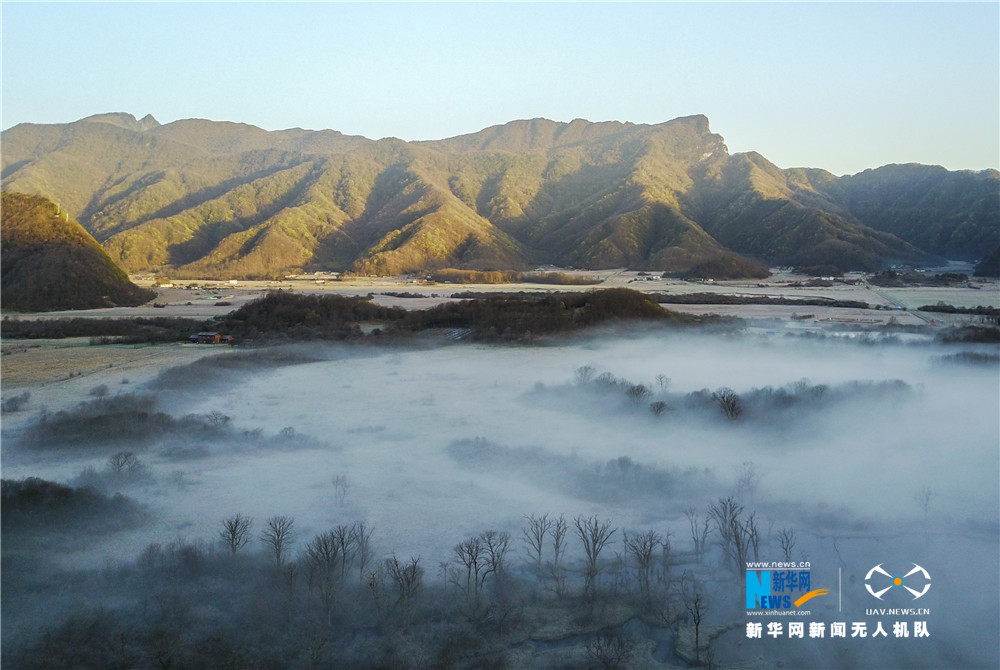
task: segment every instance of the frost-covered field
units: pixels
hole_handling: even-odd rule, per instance
[[[679,557],[691,548],[686,508],[705,514],[711,504],[731,494],[758,514],[764,536],[759,557],[778,561],[777,530],[792,527],[799,536],[793,557],[810,561],[825,586],[844,579],[839,601],[858,616],[870,603],[862,585],[866,571],[878,562],[920,563],[934,575],[931,621],[951,645],[965,640],[963,629],[996,636],[999,389],[997,363],[963,364],[944,358],[959,351],[935,345],[662,333],[608,334],[539,347],[500,347],[454,344],[412,350],[322,346],[229,353],[173,369],[147,385],[111,386],[102,399],[110,408],[123,393],[149,394],[155,409],[171,419],[167,430],[123,444],[114,433],[87,436],[86,411],[59,416],[50,409],[46,425],[66,421],[72,443],[52,443],[34,423],[40,407],[30,404],[4,433],[3,478],[35,476],[72,484],[94,483],[121,491],[154,511],[151,525],[68,547],[61,561],[79,566],[134,559],[148,543],[178,539],[216,541],[221,519],[238,512],[262,520],[277,514],[295,517],[299,545],[335,524],[363,521],[373,527],[378,555],[420,556],[432,579],[437,565],[453,558],[453,545],[489,528],[512,533],[517,564],[524,562],[520,533],[527,514],[599,515],[623,530],[654,530],[669,537]],[[142,477],[109,479],[107,457],[123,448],[133,451],[143,465]],[[743,414],[730,421],[711,397],[723,387],[732,389],[744,401]],[[742,607],[741,582],[736,582],[717,610],[730,613]],[[98,399],[77,382],[80,403]],[[971,570],[981,586],[966,588]],[[569,555],[579,561],[582,552],[574,544]],[[708,566],[723,562],[716,550]],[[916,499],[929,490],[926,507]],[[646,395],[628,394],[641,384]]]
[[[743,461],[753,461],[761,476],[757,494],[764,498],[789,497],[848,510],[860,517],[911,519],[919,515],[911,494],[925,485],[937,491],[931,512],[959,514],[971,519],[996,492],[997,398],[996,367],[947,365],[938,361],[944,351],[928,346],[864,346],[838,342],[663,335],[613,339],[599,338],[561,346],[501,348],[457,345],[424,350],[394,351],[323,348],[308,351],[309,362],[254,369],[253,363],[231,368],[195,363],[153,390],[159,410],[176,417],[217,412],[228,418],[226,440],[185,436],[190,448],[136,447],[158,483],[130,493],[155,503],[167,532],[211,533],[217,517],[236,510],[263,517],[273,513],[293,513],[303,527],[317,528],[344,516],[370,519],[396,550],[431,555],[484,524],[516,528],[522,515],[531,512],[607,513],[635,525],[651,512],[644,506],[595,504],[586,494],[510,473],[476,470],[448,455],[449,443],[477,438],[510,448],[531,448],[558,458],[575,458],[596,467],[620,456],[657,468],[709,469],[722,493]],[[910,389],[891,398],[868,392],[821,407],[804,406],[789,412],[750,411],[738,421],[683,410],[687,393],[729,387],[742,395],[756,388],[785,386],[803,380],[833,388],[852,382],[902,380]],[[87,466],[102,468],[111,447],[84,444],[73,451],[21,447],[15,436],[5,444],[5,477],[37,476],[67,479]],[[641,408],[613,389],[597,397],[581,389],[575,370],[584,366],[651,389]],[[311,438],[301,447],[291,438],[283,448],[258,445],[252,434],[257,428],[262,436],[289,434]],[[656,418],[645,406],[661,394],[673,409]],[[341,503],[331,480],[339,475],[348,483]],[[111,386],[111,394],[137,389]],[[171,481],[184,481],[182,496]]]

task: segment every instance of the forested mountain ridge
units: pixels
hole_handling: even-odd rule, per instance
[[[953,172],[928,166],[888,166],[840,179],[820,169],[779,169],[757,153],[730,154],[721,136],[712,133],[704,116],[686,117],[655,125],[610,122],[521,120],[445,140],[410,142],[389,138],[377,141],[327,130],[266,131],[249,125],[192,119],[162,125],[150,116],[139,120],[127,114],[103,114],[65,125],[18,125],[2,133],[3,189],[47,196],[75,217],[128,272],[157,270],[174,276],[269,277],[300,269],[348,270],[371,275],[440,268],[519,269],[543,263],[593,268],[629,266],[684,273],[710,267],[735,276],[757,274],[768,264],[874,270],[894,262],[927,262],[933,258],[983,259],[1000,245],[1000,173]]]
[[[138,305],[154,298],[156,292],[133,285],[125,273],[115,265],[94,238],[55,204],[43,197],[3,192],[0,196],[0,236],[2,240],[2,283],[2,303],[4,308],[25,311],[43,311]]]

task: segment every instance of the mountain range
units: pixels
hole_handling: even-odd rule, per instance
[[[817,168],[780,169],[755,152],[731,154],[704,116],[691,116],[653,125],[612,122],[518,120],[467,135],[433,141],[372,140],[329,130],[266,130],[243,124],[192,119],[162,124],[151,118],[113,112],[66,124],[21,124],[2,132],[2,189],[48,197],[92,234],[115,262],[130,273],[157,271],[175,277],[265,278],[297,271],[325,270],[387,275],[449,267],[484,270],[523,269],[543,264],[594,269],[624,267],[713,276],[757,276],[775,264],[822,271],[877,270],[894,263],[926,264],[945,259],[979,261],[1000,249],[1000,172],[950,171],[932,165],[891,165],[840,178]]]

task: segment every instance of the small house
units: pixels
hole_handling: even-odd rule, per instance
[[[210,332],[204,331],[191,336],[192,341],[198,344],[220,344],[223,340],[222,334],[218,332]]]

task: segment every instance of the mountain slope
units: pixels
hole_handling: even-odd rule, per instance
[[[954,173],[924,166],[892,166],[842,178],[814,169],[781,170],[756,153],[732,155],[703,115],[653,125],[609,122],[522,120],[449,139],[408,143],[392,138],[375,141],[331,131],[286,130],[269,132],[248,125],[191,119],[162,125],[150,117],[138,120],[128,114],[107,114],[57,126],[22,124],[3,133],[3,184],[5,189],[45,195],[60,204],[103,244],[114,260],[129,271],[164,271],[174,276],[268,277],[305,269],[346,270],[369,274],[392,274],[451,266],[472,269],[517,269],[543,263],[598,268],[627,266],[681,272],[696,268],[746,268],[759,263],[874,270],[896,262],[924,263],[939,257],[980,260],[1000,244],[1000,175],[995,171]]]
[[[691,203],[707,231],[727,247],[753,257],[764,258],[775,264],[804,267],[831,266],[840,269],[878,270],[887,263],[928,261],[930,255],[890,234],[867,227],[852,217],[848,211],[823,197],[808,182],[794,179],[797,173],[782,171],[758,154],[748,153],[735,156],[719,165],[709,165],[699,174],[701,186],[691,195]]]
[[[141,304],[155,297],[155,292],[135,286],[120,268],[115,265],[97,242],[76,222],[72,220],[53,203],[43,197],[3,192],[0,196],[0,237],[2,241],[2,302],[4,308],[22,311],[45,311],[134,305]]]
[[[934,248],[936,253],[952,258],[982,258],[985,250],[1000,243],[1000,231],[997,226],[997,214],[1000,210],[1000,174],[995,170],[979,172],[950,172],[938,166],[908,164],[883,166],[826,184],[821,190],[837,197],[852,215],[870,227],[901,237],[922,248]]]

